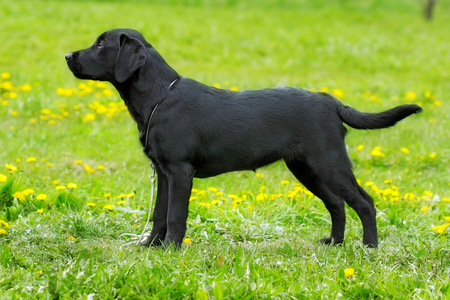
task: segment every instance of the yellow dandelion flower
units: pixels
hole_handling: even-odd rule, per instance
[[[128,195],[124,194],[119,194],[121,195],[117,196],[117,198],[122,199],[126,197]]]
[[[364,149],[364,145],[360,144],[362,145],[358,145],[356,149],[358,151],[360,151]]]
[[[67,237],[70,241],[74,241],[77,239],[75,237],[71,236],[67,236]]]
[[[188,245],[192,243],[191,239],[189,238],[185,238],[184,241],[184,243]]]
[[[104,197],[108,198],[111,197],[111,193],[106,193],[105,192]]]
[[[40,194],[36,196],[36,199],[39,200],[43,200],[47,199],[47,195],[45,194]]]
[[[436,158],[437,154],[436,156],[436,153],[433,153],[429,154],[429,157],[432,159]]]
[[[449,228],[450,224],[450,223],[446,223],[446,224],[438,226],[435,226],[431,229],[434,230],[435,230],[437,234],[441,234],[445,232],[448,226]]]
[[[282,186],[283,185],[287,185],[290,184],[290,181],[286,180],[285,180],[281,181]]]
[[[68,183],[67,187],[70,189],[76,189],[77,187],[78,186],[74,183]]]
[[[9,81],[4,81],[6,82],[3,82],[2,86],[4,90],[8,90],[8,91],[12,89],[13,88],[13,84]]]
[[[255,173],[255,176],[259,178],[263,178],[264,176],[264,174],[260,173]]]
[[[9,228],[9,224],[3,220],[0,220],[0,225],[4,227]]]
[[[32,86],[28,84],[26,84],[22,86],[21,85],[20,90],[21,90],[25,92],[28,92],[32,90]]]
[[[113,96],[114,94],[114,92],[109,89],[104,89],[103,92],[104,95],[107,96]]]
[[[129,198],[131,198],[135,197],[135,193],[131,193],[127,194],[128,199]]]
[[[74,163],[78,165],[82,164],[82,160],[76,160]]]
[[[0,175],[0,184],[2,182],[6,182],[7,181],[7,177],[5,175],[1,174]]]
[[[211,203],[204,202],[200,202],[199,201],[198,206],[203,206],[209,208],[210,208],[211,204]]]
[[[106,205],[102,208],[105,209],[110,210],[110,211],[114,210],[113,206],[111,205]]]
[[[258,201],[262,201],[268,198],[268,194],[264,193],[260,193],[256,196],[256,200]]]
[[[354,275],[355,273],[354,269],[352,268],[348,268],[344,270],[344,273],[346,277],[349,277]]]
[[[42,214],[43,212],[43,208],[39,209],[35,212],[38,213]]]
[[[410,152],[408,148],[404,147],[403,147],[400,149],[402,153],[403,152],[405,154],[409,154]]]
[[[26,196],[21,192],[15,192],[12,196],[17,199],[21,201],[25,201],[26,200]]]
[[[210,191],[214,193],[218,192],[218,189],[214,187],[210,187],[209,189],[208,187],[208,191]]]
[[[65,186],[59,185],[61,186],[56,186],[55,189],[58,190],[65,190],[66,188],[66,186]]]
[[[122,205],[128,203],[126,201],[122,200],[123,201],[118,201],[117,203],[118,205]]]
[[[60,180],[54,180],[51,182],[55,185],[58,185],[60,182]]]
[[[9,79],[11,77],[10,73],[6,72],[2,72],[0,75],[1,79]]]
[[[385,157],[385,152],[384,154],[381,150],[381,148],[382,147],[378,146],[376,147],[371,151],[371,155],[375,157]]]
[[[417,96],[415,92],[409,91],[411,92],[407,92],[404,98],[405,101],[413,101],[417,99]]]
[[[108,88],[108,84],[105,82],[96,82],[94,81],[95,86],[100,89],[103,89]]]
[[[30,195],[35,193],[35,191],[31,189],[24,189],[26,190],[22,191],[22,195],[23,194],[26,196]]]
[[[345,95],[343,91],[339,89],[333,89],[332,92],[333,95],[338,98],[343,98]]]
[[[37,159],[34,157],[30,157],[26,159],[26,162],[35,162]]]
[[[448,222],[450,222],[450,216],[444,216],[443,219],[444,219]]]
[[[426,189],[423,193],[425,197],[430,198],[433,196],[433,193],[427,190]]]
[[[429,211],[429,207],[427,206],[423,206],[421,209],[422,212],[426,212]]]
[[[17,167],[14,166],[10,164],[6,164],[5,167],[11,172],[17,171]]]
[[[85,164],[83,165],[86,172],[90,173],[94,173],[96,170],[91,168],[91,166],[87,164]]]
[[[96,168],[99,170],[103,170],[106,168],[102,165],[98,165]]]
[[[446,197],[445,197],[441,200],[445,202],[450,202],[450,198]]]
[[[414,199],[415,198],[415,194],[411,193],[407,193],[404,195],[404,199],[406,200],[410,200],[410,201]]]
[[[90,122],[94,120],[95,120],[95,114],[90,113],[88,114],[83,118],[83,122],[85,123]]]
[[[6,235],[7,231],[4,229],[0,229],[0,237],[2,235]]]
[[[204,190],[201,190],[197,191],[197,194],[200,196],[204,196],[206,193],[206,191]]]
[[[96,204],[91,202],[89,202],[85,204],[88,205],[86,206],[92,207],[96,206]]]

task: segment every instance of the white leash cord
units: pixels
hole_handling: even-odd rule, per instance
[[[147,221],[141,234],[141,235],[132,234],[128,233],[121,234],[119,237],[120,238],[124,236],[132,236],[132,240],[137,240],[136,244],[134,241],[127,243],[123,244],[121,247],[129,245],[135,243],[135,245],[139,245],[142,240],[144,237],[148,237],[149,236],[148,232],[147,234],[145,233],[149,225],[151,216],[154,198],[155,185],[156,177],[156,170],[154,166],[152,161],[150,161],[150,165],[153,171],[151,177],[150,175],[151,183],[151,197]]]

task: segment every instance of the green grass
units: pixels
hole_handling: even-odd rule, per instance
[[[449,173],[450,141],[448,118],[450,111],[450,42],[447,29],[450,7],[447,1],[437,2],[435,21],[427,23],[421,17],[421,8],[417,1],[324,1],[202,1],[198,0],[170,1],[160,4],[156,1],[0,1],[2,26],[0,53],[0,121],[0,291],[0,299],[79,299],[233,299],[237,298],[304,299],[325,298],[450,299],[450,227],[445,229],[450,213],[450,177]],[[139,144],[136,127],[113,87],[76,80],[65,65],[64,54],[90,45],[101,32],[116,27],[130,27],[141,31],[181,75],[226,88],[253,89],[285,85],[334,92],[347,104],[364,111],[378,111],[407,102],[422,104],[424,112],[406,119],[392,128],[376,131],[349,130],[347,141],[356,176],[377,203],[380,246],[376,251],[361,247],[362,229],[357,216],[351,209],[347,210],[346,243],[341,247],[328,247],[314,243],[329,234],[330,218],[322,202],[303,189],[280,162],[254,172],[238,172],[195,181],[188,222],[187,241],[180,251],[123,246],[119,235],[126,232],[140,233],[144,225],[150,194],[150,168]],[[354,268],[354,275],[346,277],[344,270]],[[377,145],[384,156],[372,155]],[[8,172],[7,164],[15,166],[17,171]],[[32,189],[28,195],[17,193]],[[77,93],[65,96],[73,88]]]

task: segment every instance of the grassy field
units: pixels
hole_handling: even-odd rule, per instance
[[[159,5],[157,1],[0,1],[2,30],[0,42],[0,299],[257,299],[362,299],[450,299],[450,138],[448,117],[450,113],[450,41],[448,37],[449,1],[438,1],[434,22],[424,22],[418,1],[343,1],[231,1],[172,0]],[[114,88],[110,84],[76,80],[66,66],[63,54],[90,46],[101,32],[116,27],[129,27],[139,30],[181,75],[224,88],[253,89],[286,85],[332,93],[347,104],[364,111],[378,111],[408,102],[420,104],[425,111],[401,122],[393,128],[376,131],[349,130],[347,142],[355,173],[361,184],[373,197],[377,205],[380,246],[375,251],[361,246],[362,231],[359,219],[352,209],[347,210],[346,243],[341,247],[329,247],[315,243],[330,233],[330,217],[322,202],[302,187],[280,162],[253,172],[236,172],[194,182],[186,240],[181,249],[151,249],[121,245],[129,240],[118,238],[124,232],[140,233],[144,225],[149,203],[151,170],[139,144],[136,126]]]

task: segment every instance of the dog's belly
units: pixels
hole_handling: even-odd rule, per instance
[[[246,153],[232,157],[208,158],[204,160],[200,163],[195,165],[195,177],[199,178],[203,178],[210,177],[233,171],[239,171],[250,170],[254,171],[259,168],[272,163],[282,158],[277,152],[273,152],[275,153],[267,154],[261,157],[257,155],[252,157],[244,155]]]

